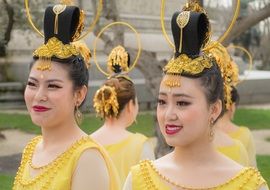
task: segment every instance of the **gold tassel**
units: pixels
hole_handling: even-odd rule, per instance
[[[181,85],[181,76],[179,75],[166,75],[166,79],[162,82],[166,85],[165,86],[172,88],[175,87],[180,87]]]
[[[51,64],[51,60],[47,58],[41,58],[37,61],[36,66],[37,64],[36,69],[39,70],[44,71],[46,70],[51,71],[52,68]]]

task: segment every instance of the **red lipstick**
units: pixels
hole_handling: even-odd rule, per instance
[[[165,131],[167,135],[173,135],[179,132],[183,127],[182,126],[172,125],[166,125],[165,127]]]
[[[35,105],[34,107],[33,105],[33,110],[36,112],[45,112],[51,109],[43,106]]]

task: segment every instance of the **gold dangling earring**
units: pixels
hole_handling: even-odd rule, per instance
[[[76,105],[75,110],[75,119],[77,124],[80,125],[81,125],[81,124],[83,120],[83,116],[78,107],[80,106]]]
[[[211,118],[210,123],[210,127],[209,136],[209,140],[212,141],[214,140],[214,134],[215,136],[214,129],[214,120],[215,119]]]

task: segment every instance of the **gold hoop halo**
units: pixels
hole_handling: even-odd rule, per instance
[[[96,55],[96,50],[97,42],[100,37],[105,30],[112,26],[117,25],[122,25],[126,26],[132,30],[135,33],[137,41],[138,50],[137,55],[133,63],[127,72],[130,72],[135,66],[139,58],[141,51],[141,42],[139,33],[138,33],[134,27],[129,24],[125,22],[122,22],[118,21],[120,22],[114,22],[109,24],[102,28],[103,29],[99,32],[94,41],[93,48],[93,58],[96,65],[100,72],[107,76],[110,76],[110,74],[104,71],[100,66],[97,60]]]
[[[253,59],[251,54],[248,50],[241,46],[234,45],[230,45],[226,48],[229,50],[230,48],[239,49],[246,53],[249,59],[249,66],[247,76],[246,74],[242,80],[239,80],[238,84],[244,81],[245,80],[252,69],[253,63]]]
[[[90,25],[85,33],[81,35],[78,39],[74,40],[76,41],[80,40],[87,36],[92,30],[98,20],[100,16],[100,14],[102,10],[103,0],[99,0],[99,4],[97,9],[97,13],[93,21]],[[40,36],[44,37],[44,35],[35,25],[32,20],[32,18],[30,12],[29,5],[28,1],[30,0],[25,0],[24,3],[25,1],[25,6],[26,10],[27,18],[31,26]]]
[[[216,43],[214,43],[210,46],[205,47],[203,50],[204,51],[214,47],[218,42],[221,43],[223,42],[228,35],[236,21],[237,18],[239,14],[240,8],[240,0],[236,0],[237,2],[234,14],[234,16],[233,16],[229,26],[225,32],[219,38]],[[164,35],[166,40],[173,49],[175,48],[173,43],[170,39],[166,31],[164,22],[164,18],[165,2],[167,0],[161,0],[160,18],[161,25],[163,34]]]

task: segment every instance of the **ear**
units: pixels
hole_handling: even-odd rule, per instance
[[[86,97],[86,96],[88,89],[85,85],[79,89],[75,91],[75,103],[78,103],[79,101],[79,105],[78,106],[81,104]]]
[[[216,122],[217,117],[218,118],[222,111],[222,102],[221,100],[217,100],[214,104],[211,104],[210,109],[211,113],[210,114],[211,118],[213,118]]]
[[[131,113],[133,111],[134,105],[132,101],[133,100],[128,100],[130,101],[126,104],[126,108],[129,113]]]
[[[230,119],[233,120],[236,108],[236,106],[234,102],[230,107],[229,111],[228,109],[229,113]]]

